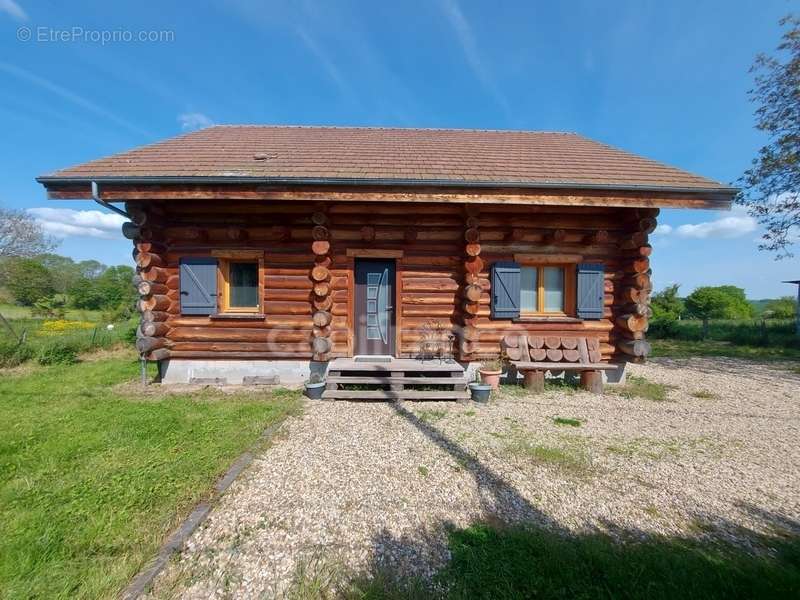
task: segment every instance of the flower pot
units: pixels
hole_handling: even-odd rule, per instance
[[[472,400],[476,402],[485,403],[489,401],[491,390],[493,389],[491,385],[484,383],[471,383],[469,386]]]
[[[493,390],[497,389],[499,385],[500,377],[503,371],[497,370],[488,370],[480,369],[479,372],[483,383],[490,385]]]
[[[325,389],[325,382],[314,383],[307,382],[305,385],[305,396],[311,399],[321,399],[323,393]]]

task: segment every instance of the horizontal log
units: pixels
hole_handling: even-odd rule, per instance
[[[138,303],[139,308],[139,312],[152,311],[165,311],[169,312],[173,302],[168,296],[159,294],[160,295],[154,295],[150,297],[140,299]]]
[[[140,327],[143,335],[147,337],[161,337],[166,336],[170,329],[169,325],[164,322],[142,322]]]
[[[465,251],[468,256],[476,256],[480,255],[481,251],[481,247],[479,243],[468,243],[465,248]]]
[[[319,282],[327,280],[330,276],[330,272],[328,268],[317,265],[313,268],[311,272],[311,276],[314,281]]]
[[[327,311],[317,311],[312,315],[312,320],[315,326],[319,327],[323,327],[329,325],[331,321],[332,317],[331,313]]]
[[[325,225],[328,221],[328,217],[324,212],[320,211],[312,212],[311,218],[312,222],[316,225]]]
[[[646,331],[648,326],[648,318],[639,315],[629,314],[618,316],[615,322],[620,327],[632,331]]]
[[[309,277],[307,270],[303,275],[296,271],[291,271],[298,274],[288,275],[265,275],[265,279],[264,284],[266,289],[296,289],[311,290],[314,284]]]
[[[315,225],[312,230],[312,239],[317,240],[330,240],[330,232],[328,228],[324,226],[320,225]]]
[[[544,339],[544,346],[548,349],[557,349],[561,347],[561,338],[557,336],[546,336]]]
[[[146,269],[154,267],[160,267],[164,265],[163,259],[158,255],[151,253],[139,252],[135,259],[137,266],[142,269]]]
[[[140,237],[141,232],[139,226],[131,222],[126,222],[122,224],[121,230],[123,235],[126,239],[134,240]]]
[[[138,271],[139,276],[144,280],[159,283],[165,283],[171,275],[171,270],[157,267],[152,267],[148,268],[140,268]]]
[[[137,289],[140,296],[145,297],[149,297],[153,295],[164,295],[171,289],[165,284],[143,280],[138,284]]]
[[[330,250],[330,242],[326,240],[317,240],[312,243],[312,251],[314,255],[321,256],[326,255]]]
[[[170,350],[166,348],[159,348],[152,351],[146,355],[147,360],[156,361],[165,360],[170,358],[171,354]]]
[[[646,303],[631,303],[620,307],[623,312],[629,313],[648,318],[652,317],[652,310],[650,306]]]
[[[331,342],[328,338],[324,337],[315,337],[311,342],[311,349],[314,354],[326,354],[331,350],[332,346]]]
[[[311,354],[310,342],[306,341],[293,343],[289,342],[226,342],[208,341],[206,342],[173,342],[170,347],[174,357],[176,352],[201,351],[219,353],[215,358],[224,358],[221,353],[278,352],[283,353],[289,357],[293,354],[301,353]]]
[[[167,346],[167,341],[162,337],[141,337],[136,340],[136,348],[141,353],[147,353],[153,350]]]
[[[146,310],[141,312],[141,320],[143,323],[148,322],[161,322],[166,321],[170,316],[169,312],[164,311],[160,311]]]
[[[562,351],[563,355],[563,360],[571,362],[577,362],[580,357],[579,351],[576,349],[565,349]]]
[[[651,348],[649,343],[643,339],[637,340],[619,340],[615,346],[622,352],[629,355],[637,357],[644,357],[649,355]]]

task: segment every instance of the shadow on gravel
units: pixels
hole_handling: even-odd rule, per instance
[[[767,536],[732,524],[697,519],[697,536],[667,537],[607,525],[608,530],[566,535],[532,523],[509,526],[480,523],[461,530],[447,530],[450,562],[430,578],[401,567],[390,568],[376,556],[370,574],[351,580],[346,587],[345,598],[438,599],[562,599],[619,598],[648,600],[659,599],[792,599],[800,597],[800,537],[782,530]],[[737,531],[738,542],[726,540],[716,527]],[[425,555],[424,542],[403,549],[407,553]],[[379,544],[390,546],[403,542],[383,534]],[[786,523],[785,518],[778,515],[763,515],[772,523]],[[797,532],[798,524],[792,521],[791,528]]]
[[[603,528],[576,534],[566,530],[527,501],[520,493],[458,444],[396,403],[393,409],[471,473],[480,489],[485,521],[459,531],[446,522],[417,536],[395,537],[385,531],[374,538],[372,564],[368,574],[348,581],[341,589],[343,598],[398,599],[447,598],[517,599],[628,598],[633,599],[800,598],[800,524],[793,519],[753,506],[739,506],[771,533],[767,535],[709,515],[697,515],[691,522],[691,535],[667,537],[603,522]],[[433,560],[432,548],[444,534],[448,539],[449,562],[435,573],[432,567],[421,572],[415,565]]]

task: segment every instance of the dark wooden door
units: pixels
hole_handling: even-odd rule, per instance
[[[357,259],[355,263],[355,351],[356,355],[395,355],[395,264],[393,260],[375,259]]]

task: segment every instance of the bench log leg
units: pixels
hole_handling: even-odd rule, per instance
[[[581,387],[586,390],[593,393],[602,394],[603,392],[603,385],[602,372],[598,370],[581,371],[580,381],[581,379]]]
[[[530,393],[544,393],[544,371],[538,370],[527,370],[523,372],[524,386]]]

